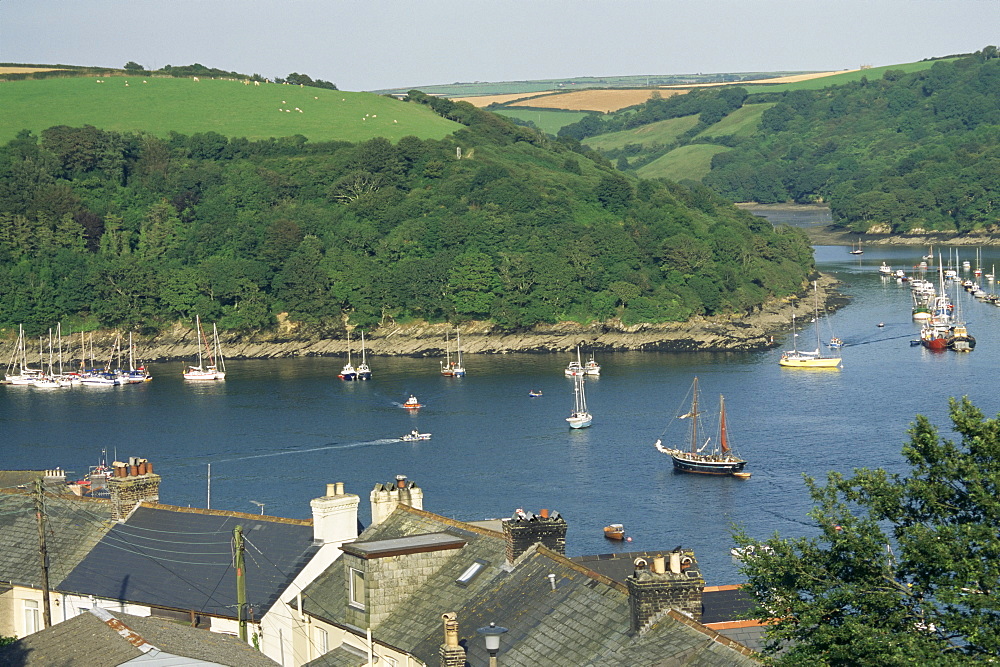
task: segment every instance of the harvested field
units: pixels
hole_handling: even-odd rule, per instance
[[[592,111],[609,112],[642,103],[648,100],[655,91],[664,97],[686,93],[687,89],[591,89],[560,93],[514,103],[508,106],[515,107],[523,106],[527,107],[561,109],[579,111]]]
[[[450,100],[456,102],[463,101],[468,102],[477,107],[482,108],[494,103],[502,104],[531,97],[550,95],[553,91],[544,91],[540,92],[522,93],[458,97],[449,97]]]
[[[17,74],[39,72],[58,71],[62,68],[48,68],[26,67],[0,67],[0,75],[5,74]]]

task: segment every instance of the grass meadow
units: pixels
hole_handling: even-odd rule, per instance
[[[908,73],[928,69],[940,60],[947,61],[954,59],[940,59],[932,61],[924,61],[876,67],[837,74],[829,76],[792,83],[776,84],[742,84],[750,93],[767,92],[780,92],[796,90],[818,90],[832,86],[859,81],[864,77],[870,80],[881,79],[886,70],[901,70]]]
[[[656,145],[663,146],[673,143],[680,135],[694,127],[698,122],[698,115],[679,117],[656,122],[629,130],[625,130],[586,138],[583,143],[593,149],[603,151],[619,149],[629,144],[640,144],[647,147]]]
[[[340,140],[355,142],[381,135],[393,142],[406,135],[439,139],[463,126],[435,115],[428,108],[369,93],[346,92],[278,84],[245,85],[238,81],[178,78],[148,78],[113,76],[99,80],[92,77],[70,77],[0,83],[4,108],[0,129],[0,142],[7,142],[24,128],[36,133],[55,125],[81,126],[87,124],[111,131],[142,131],[165,138],[172,130],[186,135],[212,131],[228,136],[255,139],[302,135],[313,141]]]
[[[716,123],[701,132],[696,136],[706,138],[710,137],[733,136],[740,138],[752,135],[759,127],[762,114],[768,109],[774,106],[774,103],[747,104],[732,112]]]
[[[699,181],[708,174],[711,168],[711,161],[714,155],[731,150],[729,147],[709,144],[693,144],[680,147],[643,166],[637,170],[639,176],[646,179],[657,178],[666,178],[677,182],[687,180]]]
[[[589,113],[578,111],[563,111],[522,109],[510,107],[493,110],[498,114],[519,119],[525,121],[530,121],[547,134],[556,135],[561,128],[569,124],[577,122]]]

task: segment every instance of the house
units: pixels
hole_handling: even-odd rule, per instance
[[[703,582],[692,552],[679,549],[632,562],[626,581],[617,581],[565,556],[567,521],[557,513],[543,510],[536,515],[519,510],[496,529],[487,522],[461,522],[427,512],[390,496],[390,503],[379,497],[393,491],[379,485],[372,493],[374,523],[355,540],[342,546],[343,555],[303,591],[295,641],[295,665],[308,658],[308,665],[345,667],[371,664],[398,666],[418,664],[453,666],[486,664],[490,657],[477,630],[494,624],[507,630],[501,638],[500,663],[510,665],[758,665],[751,649],[701,624]]]
[[[238,526],[244,541],[246,603],[242,610],[248,639],[279,663],[288,664],[295,616],[285,600],[295,600],[298,592],[341,555],[340,544],[356,538],[358,495],[345,493],[342,482],[328,485],[325,495],[312,500],[312,519],[298,520],[243,513],[170,506],[159,503],[160,478],[147,460],[131,459],[128,465],[118,463],[106,483],[108,500],[53,493],[44,494],[48,538],[50,605],[54,625],[96,608],[185,623],[195,628],[233,635],[241,633],[233,544]],[[33,495],[22,491],[0,494],[0,581],[10,582],[0,593],[0,635],[23,637],[42,628],[43,609],[38,530]]]
[[[24,667],[53,667],[63,665],[86,665],[90,667],[117,667],[121,665],[222,665],[234,667],[275,667],[276,663],[237,638],[227,635],[208,633],[162,619],[136,616],[99,609],[89,609],[75,617],[30,635],[0,649],[0,664]]]

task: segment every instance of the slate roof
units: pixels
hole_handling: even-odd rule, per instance
[[[44,503],[46,518],[46,545],[49,558],[49,583],[51,588],[58,589],[60,583],[111,528],[111,508],[109,502],[63,494],[45,494]],[[39,588],[41,583],[38,530],[34,496],[24,491],[0,489],[0,579],[18,585]]]
[[[272,667],[278,664],[236,637],[192,628],[161,619],[137,616],[104,610],[96,610],[103,618],[89,611],[28,636],[0,649],[0,664],[28,667],[69,667],[77,665],[92,667],[114,667],[136,660],[147,665],[225,665],[235,667]],[[133,632],[124,637],[105,620],[119,621]],[[137,646],[144,644],[145,652]]]
[[[666,615],[639,637],[630,636],[630,611],[627,586],[538,545],[525,552],[512,567],[506,564],[504,535],[401,505],[382,523],[367,530],[359,538],[359,542],[371,542],[410,535],[447,532],[468,542],[420,586],[397,604],[394,610],[372,630],[375,640],[410,653],[427,664],[438,664],[442,633],[441,613],[457,612],[460,644],[466,647],[468,665],[486,664],[490,658],[476,629],[494,622],[509,629],[501,640],[502,665],[573,667],[584,665],[758,665],[743,646],[733,651],[727,639],[679,614]],[[339,559],[304,591],[304,611],[346,627],[345,563]],[[348,652],[332,652],[308,664],[313,667],[352,667],[357,664]],[[466,587],[455,580],[477,559],[488,564]],[[555,574],[555,591],[548,575]],[[633,560],[625,559],[631,569]]]
[[[116,524],[59,586],[61,590],[171,609],[190,610],[209,615],[236,618],[236,585],[231,544],[234,526],[242,525],[246,543],[245,554],[247,600],[251,607],[251,618],[260,619],[320,547],[313,543],[312,521],[284,519],[259,515],[142,503],[123,524]]]

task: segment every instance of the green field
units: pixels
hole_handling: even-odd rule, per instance
[[[640,144],[646,147],[657,145],[664,146],[671,144],[681,135],[698,124],[698,115],[692,115],[660,121],[629,130],[619,131],[587,138],[582,143],[598,151],[606,151],[618,149],[630,144]]]
[[[908,73],[931,68],[936,62],[955,60],[952,58],[876,67],[793,83],[779,84],[742,84],[750,93],[769,92],[780,92],[794,90],[817,90],[836,85],[841,85],[852,82],[860,81],[863,77],[872,80],[881,79],[886,70],[900,70]]]
[[[541,110],[507,107],[490,110],[498,114],[534,123],[537,127],[547,134],[556,135],[560,129],[566,125],[576,122],[586,116],[589,112],[577,111]]]
[[[659,178],[666,178],[677,182],[686,180],[699,181],[711,171],[711,160],[715,155],[732,149],[726,147],[709,144],[693,144],[678,148],[642,167],[637,170],[639,176],[646,179]]]
[[[405,135],[440,139],[463,126],[439,117],[426,107],[368,93],[345,92],[277,84],[246,85],[238,81],[202,79],[152,78],[116,76],[102,79],[103,83],[92,77],[70,77],[0,83],[4,111],[0,123],[0,142],[5,143],[25,128],[35,133],[55,125],[81,126],[87,124],[113,131],[143,131],[165,138],[172,130],[186,135],[212,131],[228,136],[255,139],[302,135],[313,141],[340,140],[358,142],[380,135],[394,142]]]
[[[730,113],[717,123],[711,126],[696,136],[705,138],[727,136],[744,137],[752,135],[760,125],[760,120],[763,112],[774,106],[774,103],[761,103],[759,104],[748,104]]]

